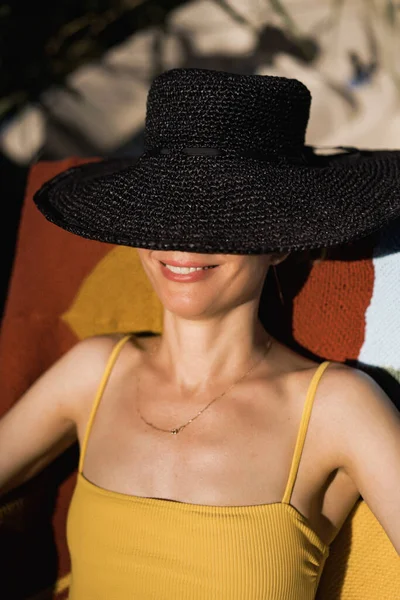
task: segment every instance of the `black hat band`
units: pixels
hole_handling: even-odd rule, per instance
[[[269,162],[281,162],[298,165],[302,165],[306,166],[312,163],[312,158],[315,157],[314,150],[339,150],[346,154],[361,155],[357,148],[343,146],[328,148],[321,148],[309,146],[304,146],[304,151],[294,155],[282,155],[274,153],[266,153],[255,150],[248,150],[237,152],[236,150],[208,147],[187,147],[178,149],[174,148],[159,147],[146,150],[142,156],[145,157],[153,157],[183,153],[189,156],[238,156],[244,158],[249,158]]]
[[[269,162],[290,162],[291,164],[306,165],[307,163],[305,156],[301,153],[291,156],[285,155],[281,155],[274,153],[266,153],[255,150],[238,151],[225,148],[201,147],[187,147],[178,149],[159,147],[146,150],[143,156],[149,156],[153,157],[165,155],[170,155],[182,153],[191,156],[218,156],[237,157],[254,159]]]

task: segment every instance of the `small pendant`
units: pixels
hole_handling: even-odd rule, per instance
[[[180,429],[181,428],[176,428],[172,430],[171,429],[171,434],[173,435],[177,435],[179,433]]]

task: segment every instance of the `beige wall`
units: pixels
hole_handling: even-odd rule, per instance
[[[307,137],[309,143],[324,145],[344,144],[380,148],[398,147],[400,138],[400,87],[396,88],[392,74],[396,52],[396,39],[383,17],[384,0],[374,0],[375,15],[365,9],[370,4],[363,0],[344,0],[344,9],[338,18],[332,20],[332,0],[283,0],[300,34],[315,39],[321,49],[320,57],[310,65],[284,53],[276,53],[271,64],[259,62],[255,72],[298,78],[308,86],[313,96],[312,110]],[[63,91],[50,91],[43,95],[44,101],[61,121],[79,130],[100,154],[112,153],[142,129],[146,97],[153,71],[152,52],[158,31],[151,29],[137,34],[109,52],[100,63],[84,66],[70,76],[70,85],[80,90],[82,101]],[[272,9],[268,0],[229,0],[231,6],[247,24],[241,24],[211,0],[194,0],[171,13],[168,23],[168,33],[161,41],[161,63],[165,69],[192,63],[185,60],[185,50],[178,38],[182,32],[188,37],[197,61],[214,69],[229,62],[234,66],[253,54],[257,45],[258,33],[266,23],[282,27],[282,19]],[[26,163],[45,140],[45,119],[39,108],[29,107],[4,131],[0,142],[7,153],[16,160]],[[356,51],[364,62],[371,57],[371,44],[366,23],[370,24],[377,40],[381,64],[370,83],[356,88],[349,87],[348,82],[351,76],[350,51]],[[75,152],[66,145],[64,153]]]

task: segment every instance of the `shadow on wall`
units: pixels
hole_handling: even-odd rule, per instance
[[[262,67],[273,65],[276,56],[280,54],[289,55],[304,63],[312,63],[320,56],[320,48],[314,38],[306,37],[292,39],[284,30],[267,24],[259,32],[253,32],[256,40],[252,52],[236,55],[226,52],[212,53],[205,55],[199,52],[193,43],[191,32],[177,27],[170,27],[166,24],[155,29],[149,51],[149,67],[144,74],[134,66],[127,64],[111,65],[106,62],[97,64],[105,76],[109,76],[114,82],[117,76],[125,80],[130,79],[133,87],[137,85],[149,87],[153,78],[172,66],[165,63],[166,41],[172,39],[177,42],[179,49],[179,62],[175,66],[183,68],[200,68],[247,74],[254,74]],[[82,131],[68,119],[64,121],[62,115],[56,115],[51,106],[47,104],[42,106],[48,124],[45,144],[41,153],[41,159],[61,159],[73,155],[85,157],[104,156],[104,152],[88,134]],[[142,134],[137,131],[129,141],[106,154],[121,155],[130,154],[135,157],[140,153],[137,141]],[[127,100],[122,98],[120,106],[116,91],[115,110],[125,110]],[[82,99],[82,111],[88,111],[87,99]],[[70,90],[64,90],[67,95]],[[79,99],[79,93],[74,95]]]
[[[283,30],[271,25],[266,25],[257,34],[257,39],[253,51],[242,56],[232,55],[221,53],[215,53],[204,55],[197,52],[194,46],[189,32],[177,29],[171,32],[181,46],[181,59],[180,66],[186,68],[190,67],[219,70],[244,74],[254,74],[260,67],[273,65],[276,56],[283,53],[299,60],[304,63],[312,63],[320,56],[320,48],[315,39],[308,37],[293,39]]]

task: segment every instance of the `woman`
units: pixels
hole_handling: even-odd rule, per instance
[[[81,450],[77,483],[70,508],[67,533],[72,563],[71,600],[136,598],[308,600],[314,598],[330,545],[361,493],[400,554],[400,415],[384,392],[366,374],[337,363],[317,363],[294,352],[271,337],[258,319],[259,302],[266,273],[293,251],[337,245],[367,235],[400,214],[399,152],[363,152],[351,149],[320,158],[304,142],[310,102],[309,91],[297,80],[192,69],[173,69],[155,79],[149,93],[146,121],[146,152],[134,165],[127,161],[108,161],[71,169],[45,184],[35,197],[36,205],[50,221],[80,236],[137,248],[144,268],[165,309],[162,336],[100,336],[81,341],[42,376],[0,422],[0,485],[4,490],[23,482],[78,438]]]

